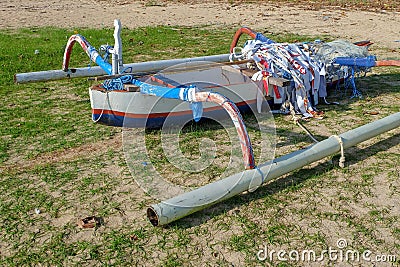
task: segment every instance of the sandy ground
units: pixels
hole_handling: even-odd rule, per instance
[[[40,26],[53,26],[70,28],[93,27],[113,27],[113,20],[117,18],[121,19],[122,25],[129,28],[152,25],[178,25],[191,26],[195,25],[236,26],[248,26],[263,32],[287,32],[303,34],[325,34],[353,41],[369,39],[374,42],[377,49],[386,48],[396,57],[400,57],[400,13],[383,11],[377,12],[358,11],[332,7],[313,11],[310,7],[303,7],[265,3],[259,4],[234,4],[227,2],[202,2],[198,1],[179,3],[156,1],[146,1],[120,0],[109,2],[101,0],[90,0],[85,2],[65,0],[1,0],[0,5],[0,28],[10,28]],[[149,5],[149,3],[156,3],[159,5]]]

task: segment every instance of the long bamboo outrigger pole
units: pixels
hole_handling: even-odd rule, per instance
[[[89,77],[105,75],[107,74],[100,66],[94,66],[90,68],[86,67],[82,68],[77,68],[69,69],[68,71],[58,70],[40,71],[36,72],[22,73],[15,74],[14,79],[15,83],[22,83],[42,81],[46,81],[63,79],[68,78]],[[221,54],[217,55],[198,57],[177,59],[132,63],[125,64],[122,66],[126,69],[130,68],[132,71],[131,72],[139,73],[144,72],[156,72],[167,68],[176,65],[186,63],[202,61],[209,62],[215,62],[220,63],[225,62],[229,62],[229,58],[230,54]]]
[[[233,175],[221,180],[211,183],[194,190],[150,206],[147,211],[148,220],[155,226],[159,226],[167,224],[222,201],[249,190],[251,191],[254,187],[288,173],[299,168],[350,147],[400,126],[400,112],[344,133],[338,136],[332,136],[325,140],[310,146],[303,150],[297,151],[292,153],[262,164],[255,169],[245,171]]]

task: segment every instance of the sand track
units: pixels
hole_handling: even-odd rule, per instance
[[[400,58],[400,42],[395,42],[400,40],[400,12],[372,12],[331,7],[312,11],[309,7],[269,4],[232,4],[228,2],[203,2],[197,1],[180,3],[162,2],[158,5],[148,6],[146,2],[129,0],[108,2],[95,0],[85,2],[65,0],[2,0],[0,4],[0,29],[26,27],[53,26],[78,29],[84,27],[113,27],[113,20],[119,17],[124,27],[130,28],[153,25],[173,25],[192,26],[196,25],[229,26],[247,26],[266,32],[287,32],[312,35],[319,34],[324,34],[353,41],[367,39],[374,42],[376,48],[387,48],[394,57]]]

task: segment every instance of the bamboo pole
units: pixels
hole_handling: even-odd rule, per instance
[[[400,112],[389,116],[349,131],[337,136],[332,136],[303,150],[297,151],[265,163],[261,164],[256,169],[248,170],[233,175],[226,178],[206,185],[194,190],[150,206],[147,210],[147,216],[151,223],[155,226],[165,225],[195,212],[249,190],[250,191],[263,183],[279,177],[285,174],[333,154],[400,126]]]
[[[56,80],[67,78],[90,77],[94,76],[107,75],[102,68],[98,66],[93,66],[95,67],[90,67],[70,69],[66,72],[62,70],[53,70],[34,72],[23,73],[19,73],[14,75],[14,81],[17,83],[22,83],[43,81]],[[137,73],[156,72],[175,65],[200,61],[211,62],[229,62],[229,58],[230,54],[221,54],[219,55],[215,55],[199,57],[176,59],[154,61],[124,64],[124,69],[130,69],[130,72]]]

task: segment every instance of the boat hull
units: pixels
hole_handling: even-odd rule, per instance
[[[133,93],[122,93],[118,94],[111,92],[107,93],[90,89],[92,112],[92,119],[97,123],[112,126],[134,128],[161,128],[166,121],[170,125],[179,125],[187,122],[193,119],[193,114],[188,104],[177,100],[167,99],[163,99],[153,96],[143,95],[137,92]],[[202,119],[207,119],[220,120],[230,118],[225,110],[219,106],[205,103],[203,111]],[[247,113],[256,108],[256,99],[248,99],[243,101],[239,101],[235,103],[241,113]],[[118,99],[123,98],[126,105],[121,104]],[[144,109],[143,103],[147,104]],[[166,110],[168,106],[171,111]]]
[[[193,113],[190,107],[190,103],[175,99],[162,98],[157,96],[149,95],[144,94],[138,91],[134,92],[127,90],[107,91],[98,86],[93,86],[89,90],[92,112],[92,118],[95,122],[107,125],[114,126],[134,128],[159,128],[168,123],[168,125],[181,125],[193,119]],[[262,94],[257,84],[239,71],[232,68],[217,66],[218,67],[206,68],[202,70],[179,72],[170,71],[170,73],[159,75],[160,79],[145,80],[150,83],[157,80],[158,84],[163,82],[167,86],[175,86],[189,84],[195,85],[201,91],[210,91],[220,93],[235,103],[241,112],[248,112],[251,110],[256,110],[257,102],[257,95]],[[210,102],[203,102],[203,111],[202,118],[207,118],[215,120],[229,118],[228,114],[222,107]]]

